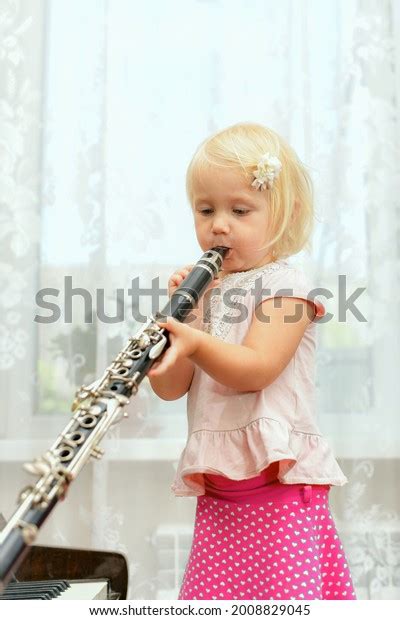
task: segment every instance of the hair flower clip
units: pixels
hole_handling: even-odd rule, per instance
[[[282,167],[281,161],[276,157],[267,152],[268,153],[263,154],[257,165],[257,170],[253,172],[255,179],[252,183],[252,187],[254,187],[258,190],[265,190],[266,188],[271,189],[274,181],[278,176]]]

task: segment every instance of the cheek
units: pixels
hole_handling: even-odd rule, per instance
[[[202,236],[204,236],[204,230],[205,230],[203,225],[199,223],[195,223],[195,231],[198,238]]]
[[[196,227],[195,230],[196,237],[199,244],[201,248],[205,251],[207,243],[206,244],[207,240],[206,236],[202,230],[201,227]]]

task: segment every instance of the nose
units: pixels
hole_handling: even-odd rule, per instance
[[[215,214],[213,218],[212,219],[212,232],[216,234],[223,233],[228,233],[229,231],[229,225],[228,220],[226,215],[222,213],[218,213],[220,214]]]

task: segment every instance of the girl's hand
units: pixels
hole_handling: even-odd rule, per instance
[[[168,294],[170,298],[173,294],[190,272],[195,265],[188,265],[178,270],[172,274],[168,281]]]
[[[146,374],[150,377],[158,376],[170,370],[176,364],[178,360],[184,357],[188,357],[194,354],[198,348],[201,336],[201,332],[186,325],[169,316],[166,322],[162,321],[156,321],[159,326],[168,330],[170,345],[162,355],[161,359],[155,361],[150,371]]]
[[[184,279],[188,276],[192,269],[193,269],[194,265],[188,265],[178,270],[172,274],[168,281],[168,294],[170,298],[172,295],[182,283]],[[209,285],[203,294],[199,302],[197,307],[193,309],[189,315],[193,313],[196,319],[198,319],[203,316],[203,307],[205,296],[209,290],[219,286],[220,282],[220,278],[214,278]],[[189,321],[188,325],[189,324],[193,321]]]

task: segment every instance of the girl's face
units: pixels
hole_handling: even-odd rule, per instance
[[[225,256],[222,268],[225,273],[247,270],[264,265],[271,261],[271,248],[267,249],[267,242],[270,237],[268,233],[268,207],[267,196],[268,190],[259,191],[251,187],[251,182],[246,182],[240,172],[230,169],[213,167],[202,173],[201,180],[195,182],[193,190],[193,202],[192,207],[197,238],[203,252],[216,246],[226,246],[233,249]]]

